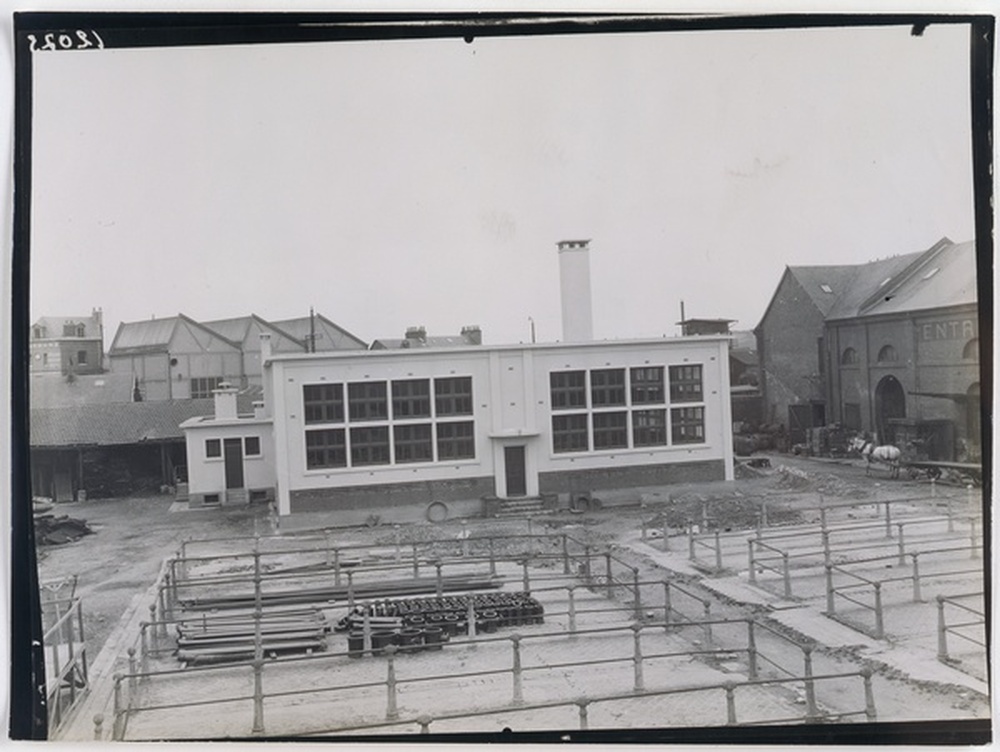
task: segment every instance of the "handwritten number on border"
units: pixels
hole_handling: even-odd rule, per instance
[[[104,42],[100,35],[94,30],[73,30],[73,31],[45,33],[41,38],[35,34],[26,35],[29,42],[29,48],[30,52],[65,50],[104,49]]]

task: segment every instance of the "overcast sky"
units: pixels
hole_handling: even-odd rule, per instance
[[[459,40],[408,41],[88,51],[35,55],[31,315],[79,315],[104,308],[107,347],[119,322],[185,313],[201,321],[256,313],[271,320],[307,315],[310,306],[365,340],[402,335],[408,325],[425,325],[431,334],[455,334],[465,324],[480,324],[487,344],[528,340],[533,316],[540,341],[561,339],[556,243],[563,239],[591,238],[594,333],[598,339],[674,335],[682,299],[689,317],[733,318],[743,330],[757,325],[785,265],[854,263],[925,249],[945,235],[958,242],[973,238],[968,28],[932,26],[917,38],[907,28],[630,34]]]

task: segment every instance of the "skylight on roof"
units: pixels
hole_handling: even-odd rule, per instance
[[[827,284],[821,284],[820,287],[821,291],[828,294],[832,294],[833,292],[832,288]]]
[[[924,280],[928,280],[934,276],[935,274],[939,272],[940,267],[934,267],[921,278]]]
[[[879,288],[880,288],[886,285],[891,279],[891,277],[887,277],[879,284]]]

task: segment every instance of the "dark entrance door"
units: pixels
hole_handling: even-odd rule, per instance
[[[889,423],[891,419],[906,418],[906,401],[904,389],[899,381],[893,376],[889,375],[881,379],[877,385],[875,394],[876,430],[878,443],[892,443],[896,440]]]
[[[242,446],[242,439],[238,438],[227,439],[224,442],[225,478],[227,489],[239,489],[244,487],[243,459]]]
[[[524,446],[510,446],[505,448],[506,493],[508,497],[526,496],[525,450]]]

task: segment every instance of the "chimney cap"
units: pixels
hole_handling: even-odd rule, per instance
[[[557,243],[559,250],[578,249],[586,249],[591,241],[588,239],[574,239],[570,240],[562,240]]]

